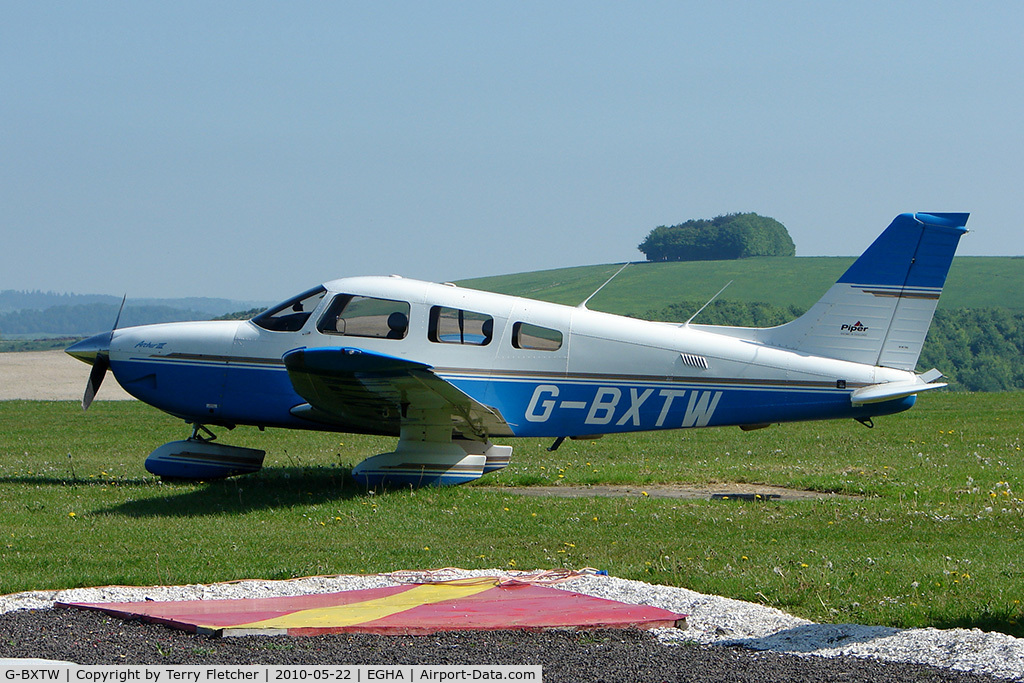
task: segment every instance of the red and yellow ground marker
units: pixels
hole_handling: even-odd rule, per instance
[[[190,631],[228,636],[253,635],[313,635],[343,632],[390,634],[424,634],[452,630],[634,628],[685,626],[685,616],[661,608],[623,603],[542,586],[526,584],[501,585],[493,576],[434,583],[400,585],[382,588],[309,595],[251,599],[113,603],[56,603],[60,606],[97,610],[123,618],[139,618]]]

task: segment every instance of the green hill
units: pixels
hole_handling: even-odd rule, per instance
[[[776,257],[723,261],[652,263],[633,263],[587,305],[591,309],[620,314],[638,313],[665,308],[682,300],[708,300],[729,281],[734,282],[719,298],[724,301],[763,302],[782,307],[810,308],[853,262],[853,257]],[[959,257],[954,260],[939,306],[944,309],[965,308],[1003,308],[1024,312],[1024,257]],[[584,300],[620,267],[605,264],[472,279],[458,282],[463,286],[573,305]]]

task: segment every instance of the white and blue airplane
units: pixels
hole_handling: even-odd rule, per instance
[[[575,438],[623,432],[723,426],[753,429],[783,422],[851,418],[871,426],[871,418],[910,409],[920,392],[945,386],[937,369],[915,374],[915,367],[968,214],[952,213],[900,214],[811,309],[794,321],[767,329],[644,321],[575,307],[397,277],[352,277],[324,283],[245,321],[178,322],[115,329],[72,345],[66,353],[93,365],[82,406],[88,408],[108,368],[129,394],[192,425],[192,437],[158,447],[145,461],[149,472],[172,479],[212,479],[261,469],[265,451],[216,444],[210,426],[325,430],[399,437],[394,451],[371,456],[352,469],[356,480],[370,487],[461,484],[508,465],[512,448],[491,443],[491,438],[526,437]]]

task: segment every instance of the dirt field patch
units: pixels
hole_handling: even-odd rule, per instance
[[[801,500],[831,498],[852,498],[838,494],[791,489],[765,485],[733,483],[723,483],[703,487],[676,485],[653,485],[644,487],[603,485],[589,486],[503,487],[502,492],[528,496],[572,497],[642,497],[705,500],[711,499],[760,501],[775,500]]]
[[[58,351],[0,353],[0,400],[81,400],[90,371],[90,366]],[[98,394],[97,400],[134,400],[111,376],[104,381]]]

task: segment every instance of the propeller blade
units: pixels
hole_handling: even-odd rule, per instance
[[[109,357],[106,355],[98,354],[95,359],[90,374],[82,401],[82,406],[83,410],[87,410],[92,403],[110,365]]]
[[[113,340],[113,335],[117,328],[122,313],[126,302],[127,294],[124,294],[123,298],[120,306],[113,326],[110,332],[110,335],[108,343]]]
[[[68,353],[84,361],[92,364],[92,368],[83,397],[82,404],[83,410],[87,410],[95,398],[101,384],[110,365],[109,350],[122,313],[125,305],[127,294],[123,298],[113,325],[109,333],[105,335],[97,335],[72,346],[67,349]]]

